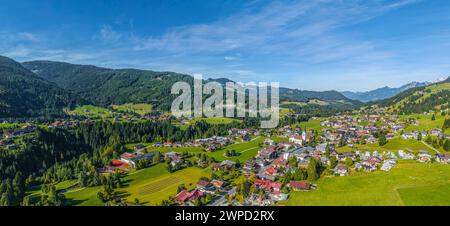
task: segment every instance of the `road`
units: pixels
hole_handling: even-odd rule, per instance
[[[433,150],[437,153],[440,154],[440,152],[436,149],[424,141],[422,140],[421,142],[429,148]]]
[[[227,200],[225,200],[225,195],[221,195],[220,198],[217,199],[212,202],[213,203],[208,204],[208,206],[221,206],[227,204]],[[234,186],[233,188],[232,188],[228,191],[228,195],[234,195],[236,191]]]

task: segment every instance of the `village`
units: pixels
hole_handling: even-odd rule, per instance
[[[351,112],[324,118],[311,118],[317,125],[313,128],[297,125],[289,125],[270,130],[249,128],[230,128],[227,135],[200,138],[184,142],[157,141],[147,144],[131,144],[126,152],[120,154],[108,164],[97,169],[98,173],[105,174],[123,173],[127,174],[160,164],[166,164],[167,172],[172,173],[191,167],[209,170],[210,176],[201,177],[195,184],[180,184],[176,193],[170,195],[160,205],[179,205],[183,206],[198,205],[223,206],[234,205],[255,206],[282,205],[289,199],[292,192],[308,192],[320,188],[316,181],[322,177],[350,177],[357,173],[389,172],[401,161],[413,161],[424,164],[434,162],[442,164],[450,164],[450,155],[440,147],[434,147],[434,140],[448,141],[450,137],[440,128],[406,130],[410,127],[419,128],[421,123],[414,117],[404,117],[383,112],[368,114],[360,112]],[[21,138],[27,138],[36,131],[37,124],[29,123],[15,128],[2,130],[1,148],[12,151],[18,147]],[[39,126],[49,129],[73,127],[78,124],[77,120],[52,122]],[[406,146],[382,147],[389,141],[406,142]],[[408,148],[411,142],[423,144],[420,150]],[[245,150],[235,150],[235,145],[249,145]],[[430,115],[429,111],[423,115]]]
[[[320,121],[321,131],[306,128],[286,126],[274,131],[270,131],[251,129],[231,129],[228,136],[215,136],[184,143],[154,143],[152,147],[176,148],[183,147],[202,147],[206,153],[213,153],[237,142],[248,142],[257,137],[265,137],[254,157],[250,158],[243,162],[229,160],[240,153],[228,151],[223,154],[227,159],[220,161],[213,159],[207,159],[200,154],[197,159],[194,155],[173,151],[163,153],[155,152],[145,152],[146,147],[142,145],[136,145],[134,154],[124,153],[116,160],[134,168],[139,160],[146,159],[154,159],[156,153],[170,165],[175,166],[192,157],[196,158],[195,164],[189,165],[203,168],[210,167],[213,173],[211,178],[205,177],[200,179],[192,189],[181,186],[179,192],[163,203],[170,205],[255,205],[259,206],[276,205],[288,200],[290,192],[315,190],[318,186],[313,182],[321,176],[330,177],[350,176],[357,172],[371,173],[377,171],[389,172],[400,161],[416,161],[422,163],[435,162],[445,164],[450,163],[450,155],[439,151],[434,148],[415,151],[408,148],[383,151],[358,149],[356,145],[379,143],[381,138],[387,141],[394,139],[401,139],[407,141],[413,139],[432,137],[443,139],[449,139],[448,135],[443,133],[441,129],[437,128],[425,131],[402,132],[407,126],[419,124],[413,119],[402,120],[396,115],[338,115]],[[274,141],[273,137],[284,138],[278,142]],[[311,170],[316,171],[317,175],[311,176]],[[380,137],[380,132],[384,132],[384,139]],[[186,163],[184,167],[190,167]]]

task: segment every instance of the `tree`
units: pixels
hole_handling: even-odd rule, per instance
[[[159,152],[156,152],[154,158],[153,156],[152,162],[153,164],[157,164],[161,161],[161,157]]]
[[[446,139],[445,143],[444,141],[443,149],[448,152],[450,151],[450,140]]]
[[[330,159],[330,169],[334,169],[338,163],[338,161],[335,156],[330,156],[329,161]]]
[[[383,133],[381,133],[378,139],[379,145],[379,146],[383,146],[387,144],[387,140],[385,134]]]
[[[313,158],[311,158],[309,163],[308,166],[307,172],[308,176],[307,175],[308,180],[313,181],[317,180],[320,176],[321,171],[321,167],[320,163],[317,159]]]

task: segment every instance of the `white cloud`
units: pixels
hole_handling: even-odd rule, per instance
[[[99,36],[100,34],[100,39],[105,42],[115,42],[119,41],[122,36],[121,34],[112,29],[112,27],[107,25],[103,25],[101,29],[100,28]]]

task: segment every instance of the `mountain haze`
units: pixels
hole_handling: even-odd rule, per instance
[[[349,99],[358,100],[362,102],[367,102],[380,100],[389,98],[394,96],[398,94],[411,88],[420,87],[426,86],[427,85],[431,83],[425,82],[412,82],[397,88],[392,88],[387,86],[373,90],[364,92],[354,92],[348,91],[340,92]]]

